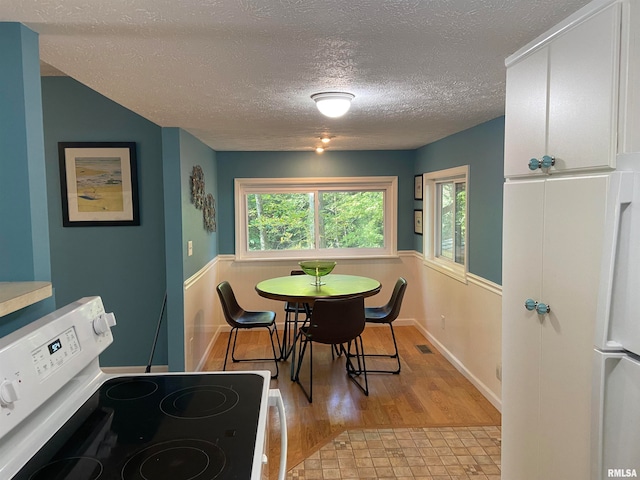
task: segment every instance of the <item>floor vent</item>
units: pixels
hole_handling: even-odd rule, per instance
[[[416,345],[416,347],[421,353],[425,354],[429,354],[433,353],[427,345]]]

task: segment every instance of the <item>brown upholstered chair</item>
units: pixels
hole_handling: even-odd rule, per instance
[[[313,342],[330,345],[340,345],[347,344],[346,366],[348,377],[368,396],[368,387],[361,334],[365,327],[364,304],[364,297],[350,297],[342,299],[319,299],[314,302],[313,309],[309,323],[299,329],[298,340],[300,346],[294,380],[299,384],[311,404],[312,400],[313,374]],[[308,393],[300,381],[300,373],[303,361],[307,348],[309,349],[309,388]],[[353,343],[356,353],[351,354],[350,349]],[[354,357],[357,363],[357,367],[351,362]],[[365,381],[358,380],[361,376]]]
[[[399,357],[397,344],[393,328],[393,321],[398,317],[403,299],[407,286],[407,282],[404,278],[400,277],[396,282],[393,292],[388,303],[380,307],[369,307],[365,308],[365,317],[367,323],[378,324],[388,324],[390,328],[394,346],[394,354],[368,354],[367,357],[382,357],[395,358],[397,361],[397,368],[393,370],[368,370],[369,373],[385,373],[400,374],[401,366]]]
[[[270,378],[277,378],[279,371],[278,365],[279,355],[276,351],[273,336],[275,331],[276,339],[278,346],[278,352],[280,349],[280,343],[275,323],[276,314],[272,311],[247,311],[240,307],[237,301],[229,282],[223,281],[217,286],[217,290],[221,303],[225,319],[231,327],[231,331],[228,340],[223,369],[226,370],[226,367],[232,335],[234,337],[233,346],[231,352],[232,362],[249,362],[273,360],[275,363],[275,374]],[[234,355],[237,338],[238,330],[243,329],[254,329],[256,328],[266,328],[269,332],[273,354],[272,358],[235,359]]]

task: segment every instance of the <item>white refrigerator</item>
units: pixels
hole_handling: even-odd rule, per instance
[[[610,478],[640,478],[640,154],[618,156],[617,171],[612,174],[607,204],[601,273],[595,330],[592,411],[592,480],[604,480]]]

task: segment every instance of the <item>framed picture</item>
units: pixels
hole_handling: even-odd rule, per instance
[[[64,227],[81,226],[120,226],[140,224],[138,201],[136,146],[134,142],[108,142],[104,143],[94,142],[61,142],[58,144],[59,154],[63,220]]]
[[[414,209],[414,233],[422,235],[423,233],[423,210],[421,209]]]
[[[422,200],[423,198],[423,177],[420,173],[420,175],[415,175],[414,178],[414,200]]]

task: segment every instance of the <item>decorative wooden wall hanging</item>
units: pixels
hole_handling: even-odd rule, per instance
[[[209,232],[215,232],[217,228],[215,216],[215,201],[212,194],[206,194],[205,189],[205,183],[203,169],[198,165],[193,167],[191,178],[191,190],[192,202],[196,208],[203,211],[204,228]]]

